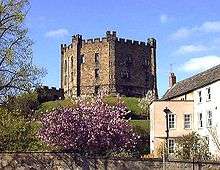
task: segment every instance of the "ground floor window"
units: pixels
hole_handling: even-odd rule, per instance
[[[170,153],[174,153],[175,142],[174,139],[169,139],[168,142],[168,152]]]

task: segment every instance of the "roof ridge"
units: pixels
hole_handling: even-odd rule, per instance
[[[217,65],[199,73],[190,77],[185,79],[178,82],[169,89],[166,92],[161,99],[165,99],[164,100],[173,98],[184,94],[194,90],[205,86],[220,80],[220,64]]]

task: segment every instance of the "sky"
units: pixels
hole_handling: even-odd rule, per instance
[[[47,68],[47,74],[43,80],[43,85],[52,86],[60,88],[60,45],[63,43],[70,44],[72,35],[80,34],[86,39],[101,37],[105,36],[106,31],[116,31],[118,37],[146,42],[148,37],[154,37],[157,41],[157,76],[159,96],[162,96],[168,88],[168,76],[170,71],[174,72],[177,77],[177,82],[220,63],[220,0],[180,0],[182,1],[171,0],[167,1],[163,0],[98,0],[93,1],[89,0],[31,0],[31,6],[26,20],[26,24],[29,30],[29,34],[34,42],[33,49],[33,53],[34,63],[39,66]]]

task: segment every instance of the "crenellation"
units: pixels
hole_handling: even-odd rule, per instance
[[[101,40],[101,42],[107,42],[107,38],[106,37],[102,37]]]
[[[139,41],[134,40],[133,43],[135,45],[139,45]]]
[[[97,43],[98,42],[99,43],[100,41],[101,43],[100,38],[94,38],[94,42]]]
[[[140,46],[146,46],[146,43],[144,42],[140,42]]]
[[[121,43],[125,43],[125,39],[123,38],[119,38],[119,42]]]
[[[126,43],[128,44],[132,44],[132,40],[128,39],[126,39]]]
[[[93,43],[94,41],[94,39],[87,39],[87,43]]]

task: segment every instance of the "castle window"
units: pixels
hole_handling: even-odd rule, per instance
[[[85,56],[83,55],[81,55],[81,64],[84,64],[85,62]]]
[[[65,59],[64,64],[64,69],[66,73],[67,71],[67,61]]]
[[[73,70],[73,57],[71,57],[71,67]]]
[[[125,69],[121,71],[121,78],[124,78],[128,79],[132,76],[130,76],[130,72],[126,69]]]
[[[99,69],[95,69],[95,77],[96,79],[99,78]]]
[[[99,63],[99,53],[95,53],[95,63]]]
[[[97,95],[98,95],[99,91],[99,87],[101,86],[95,86],[95,90],[94,94]]]
[[[67,83],[67,75],[65,75],[64,81],[64,85],[68,84]]]
[[[132,55],[128,54],[130,55],[127,55],[127,64],[131,64],[132,62]]]
[[[71,72],[71,82],[73,82],[73,72]]]

